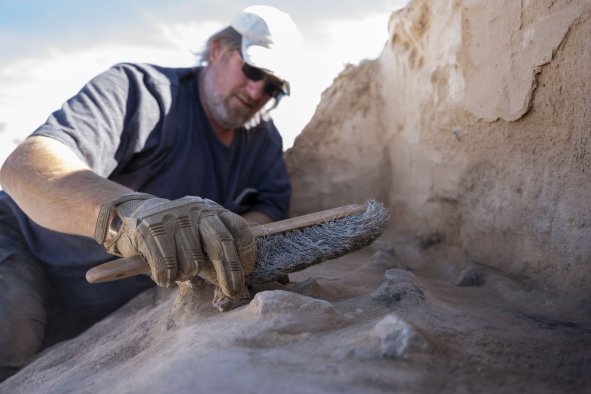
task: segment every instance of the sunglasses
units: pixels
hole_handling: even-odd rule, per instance
[[[243,73],[249,80],[257,82],[267,78],[267,80],[263,90],[265,94],[269,96],[274,98],[278,98],[279,96],[289,94],[289,87],[286,83],[282,83],[269,76],[266,72],[259,68],[254,67],[245,62],[244,61],[241,69]]]

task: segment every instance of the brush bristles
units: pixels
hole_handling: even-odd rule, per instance
[[[253,272],[247,280],[251,283],[262,283],[276,280],[285,274],[302,270],[306,268],[324,261],[336,258],[365,247],[379,237],[387,224],[389,217],[387,211],[381,202],[370,200],[365,203],[365,208],[363,212],[338,219],[283,233],[257,238],[257,261]]]

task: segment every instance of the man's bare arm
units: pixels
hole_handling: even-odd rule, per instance
[[[3,188],[29,217],[40,225],[53,230],[66,233],[93,237],[97,218],[101,205],[121,195],[131,192],[130,189],[101,177],[96,174],[70,149],[59,141],[47,137],[35,136],[27,139],[7,158],[0,171],[0,182]]]

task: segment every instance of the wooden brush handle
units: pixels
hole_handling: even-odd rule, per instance
[[[360,204],[352,204],[288,219],[268,224],[253,226],[251,230],[255,238],[272,235],[304,228],[349,216],[362,213],[365,209],[364,205]],[[122,279],[144,273],[149,275],[150,269],[147,263],[139,256],[125,257],[102,264],[91,269],[86,274],[86,278],[89,283],[98,283],[112,281]]]

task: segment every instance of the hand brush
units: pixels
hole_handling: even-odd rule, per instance
[[[387,212],[381,203],[370,199],[364,204],[353,204],[263,225],[253,226],[251,230],[256,238],[257,246],[257,257],[254,269],[247,279],[248,283],[262,283],[274,281],[289,273],[299,271],[321,262],[339,257],[369,245],[382,233],[389,219]],[[87,271],[86,278],[89,283],[98,283],[121,279],[142,273],[149,274],[150,270],[146,262],[139,256],[118,259],[95,267]]]

